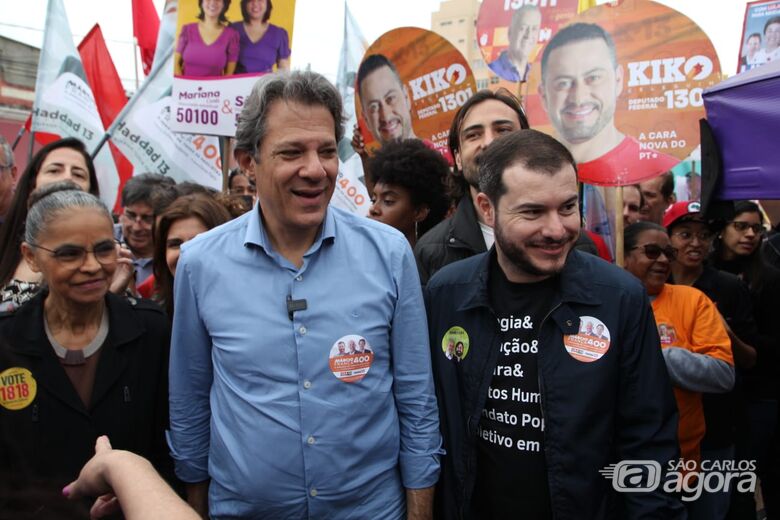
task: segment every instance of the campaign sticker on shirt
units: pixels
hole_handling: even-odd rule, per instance
[[[369,371],[374,357],[373,350],[364,337],[354,334],[343,336],[336,341],[330,349],[329,360],[330,369],[337,378],[344,382],[353,383],[362,380]]]
[[[677,340],[676,331],[673,325],[665,323],[659,323],[657,326],[661,344],[663,346],[671,346],[676,344]]]
[[[585,362],[591,362],[599,360],[608,350],[610,346],[611,336],[609,331],[602,321],[597,318],[590,316],[580,316],[580,331],[576,334],[568,335],[564,335],[563,339],[566,350],[571,356],[580,361]]]
[[[442,350],[447,358],[451,360],[453,359],[457,362],[462,361],[467,356],[469,349],[469,337],[465,329],[459,326],[453,326],[444,334],[441,345],[442,346]]]
[[[25,408],[30,405],[35,398],[37,391],[37,383],[28,369],[17,367],[12,367],[0,373],[0,406],[10,410],[20,410]]]

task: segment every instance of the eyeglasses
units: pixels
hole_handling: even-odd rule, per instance
[[[682,240],[686,242],[692,240],[694,236],[701,241],[708,241],[712,239],[713,235],[710,231],[701,231],[694,233],[687,231],[680,231],[678,232],[672,233],[672,236],[677,236]]]
[[[95,245],[92,250],[88,250],[84,247],[72,245],[66,245],[53,250],[34,244],[28,244],[32,247],[44,250],[52,254],[52,257],[62,266],[69,269],[76,269],[80,267],[84,264],[87,253],[92,253],[99,264],[104,265],[108,265],[116,262],[118,257],[115,240],[101,242]]]
[[[675,260],[677,255],[678,250],[670,246],[663,248],[656,244],[645,244],[647,245],[636,246],[631,249],[643,249],[646,257],[651,260],[655,260],[659,258],[661,254],[664,254],[667,259],[671,261]]]
[[[131,221],[136,222],[140,220],[143,223],[147,225],[151,225],[154,223],[155,217],[154,215],[144,215],[138,214],[132,211],[124,210],[123,217]]]
[[[744,232],[750,229],[757,235],[763,234],[764,230],[763,225],[759,224],[750,224],[749,222],[739,221],[732,221],[731,223],[736,230],[740,232]]]

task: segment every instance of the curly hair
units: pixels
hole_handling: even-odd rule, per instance
[[[417,232],[420,236],[443,219],[450,204],[445,193],[444,181],[449,173],[449,166],[441,154],[431,149],[418,139],[408,139],[388,143],[381,147],[375,154],[371,160],[369,168],[373,175],[375,184],[380,183],[395,185],[405,188],[410,193],[412,205],[416,208],[424,205],[429,208],[428,216],[418,224]]]

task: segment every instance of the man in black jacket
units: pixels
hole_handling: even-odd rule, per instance
[[[495,246],[489,252],[449,265],[432,277],[425,290],[434,372],[445,451],[435,505],[440,518],[479,519],[503,518],[562,519],[685,518],[680,502],[663,491],[661,475],[678,456],[676,407],[650,305],[643,287],[623,270],[573,249],[580,229],[576,169],[571,153],[553,138],[532,130],[522,130],[496,139],[479,159],[479,192],[475,203],[484,220],[495,229]],[[445,355],[450,340],[461,342],[465,346],[458,364]],[[639,483],[624,477],[643,472],[645,492],[625,492]],[[586,322],[603,331],[599,339],[581,332]],[[600,474],[613,471],[612,482]]]
[[[440,268],[450,263],[485,251],[491,247],[493,242],[493,229],[484,222],[475,210],[474,201],[479,190],[476,159],[493,140],[502,135],[516,130],[529,128],[528,121],[518,100],[508,90],[500,89],[495,92],[484,89],[468,99],[455,115],[449,133],[449,149],[455,161],[455,168],[451,180],[451,198],[459,201],[455,213],[451,218],[441,222],[419,239],[414,251],[423,285]]]
[[[432,275],[445,265],[486,251],[493,245],[494,237],[493,230],[475,209],[476,196],[479,191],[478,182],[477,158],[494,139],[512,131],[530,128],[528,122],[518,99],[505,89],[495,91],[481,90],[469,99],[457,112],[451,125],[448,144],[455,163],[455,168],[450,178],[450,198],[459,201],[453,216],[439,223],[419,239],[414,250],[422,284],[425,285]],[[595,244],[584,232],[578,237],[576,248],[592,254],[598,254]]]

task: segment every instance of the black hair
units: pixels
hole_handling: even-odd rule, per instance
[[[399,84],[404,85],[396,68],[390,60],[385,56],[381,54],[373,54],[366,57],[361,63],[358,69],[356,79],[356,89],[359,96],[360,94],[363,80],[371,73],[383,67],[388,67],[396,78]]]
[[[736,262],[739,266],[745,280],[752,292],[756,292],[762,289],[766,270],[772,267],[766,264],[759,244],[755,251],[744,257],[740,257]],[[746,213],[753,213],[758,214],[761,224],[764,224],[764,218],[760,208],[756,203],[746,200],[742,200],[734,202],[734,209],[732,223],[740,215]],[[713,241],[713,249],[711,257],[715,268],[722,269],[726,261],[724,257],[724,248],[722,235],[718,235]]]
[[[249,24],[250,20],[250,16],[246,8],[246,4],[252,0],[241,0],[241,4],[240,4],[243,21]],[[266,11],[262,19],[262,23],[266,23],[270,18],[272,10],[272,0],[266,0],[267,4]]]
[[[759,33],[752,33],[746,38],[746,42],[750,40],[752,38],[758,38],[760,43],[762,40],[762,35]]]
[[[425,205],[430,209],[426,218],[418,223],[417,231],[420,236],[443,219],[447,211],[449,205],[444,188],[444,181],[449,171],[448,164],[439,152],[431,149],[418,139],[408,139],[388,143],[381,147],[370,160],[369,169],[374,177],[374,184],[381,183],[403,187],[409,192],[412,204],[415,208]]]
[[[667,235],[667,230],[662,226],[654,222],[646,221],[639,221],[627,226],[624,230],[624,254],[627,254],[637,246],[639,236],[646,231],[660,231]]]
[[[477,160],[479,171],[479,188],[496,207],[500,198],[506,191],[506,186],[503,180],[504,171],[512,165],[519,163],[525,168],[532,171],[554,175],[568,164],[577,172],[575,161],[567,148],[554,138],[544,133],[530,129],[516,131],[502,136],[493,141],[480,155]]]
[[[600,39],[604,41],[608,49],[613,68],[617,67],[616,49],[614,41],[607,31],[597,24],[581,23],[575,23],[565,27],[557,32],[548,43],[543,50],[541,62],[542,78],[544,81],[550,54],[556,49],[563,47],[568,44],[593,39]]]
[[[667,200],[674,194],[674,174],[670,171],[663,174],[663,181],[661,186],[660,191],[664,199]]]
[[[241,169],[237,168],[231,170],[228,177],[228,188],[232,190],[232,185],[233,181],[237,176],[241,175],[246,176],[248,180],[249,178]]]
[[[94,164],[83,142],[76,138],[68,137],[50,143],[44,146],[36,153],[19,178],[13,199],[3,224],[0,228],[0,286],[7,284],[10,280],[22,259],[20,246],[23,239],[25,223],[28,212],[28,199],[34,189],[39,172],[48,155],[55,150],[63,148],[68,148],[76,151],[82,155],[87,167],[90,185],[89,191],[92,195],[99,196],[99,188]]]
[[[224,14],[228,11],[231,1],[232,0],[223,0],[223,7],[220,13],[218,20],[220,24],[225,24],[229,23],[229,21]],[[196,18],[204,22],[205,18],[205,14],[202,6],[203,0],[198,0],[199,13]]]
[[[769,26],[773,24],[780,24],[780,16],[775,16],[771,18],[765,23],[763,32],[765,34]]]
[[[464,121],[470,110],[477,105],[488,100],[494,100],[502,102],[517,114],[521,130],[531,128],[519,99],[506,88],[501,87],[495,91],[487,89],[480,90],[472,96],[459,108],[452,121],[448,137],[448,146],[453,159],[460,150],[460,132]],[[455,205],[468,191],[468,184],[463,174],[455,169],[454,174],[448,177],[447,182],[448,194]]]

